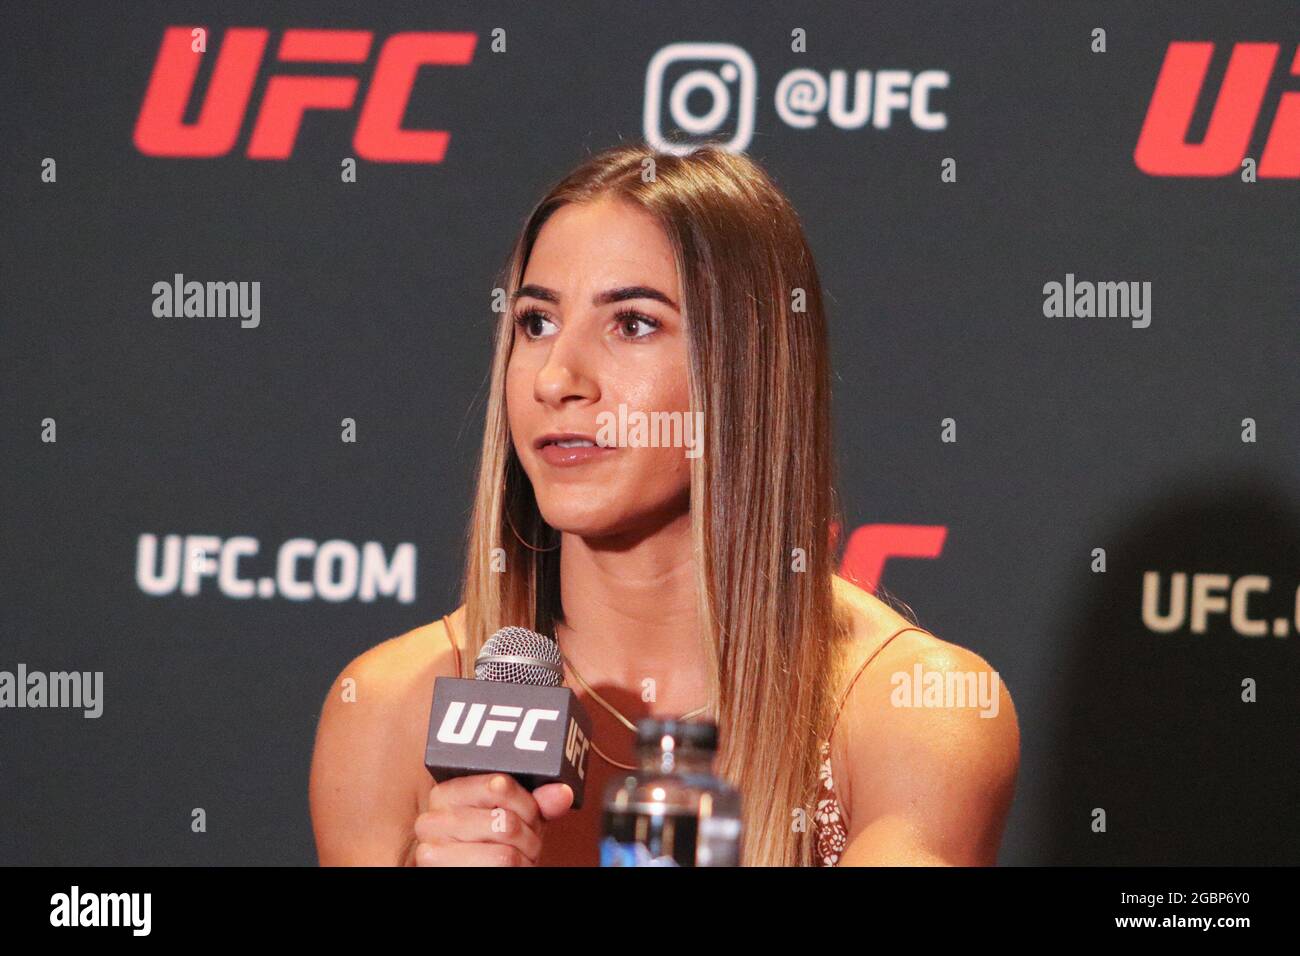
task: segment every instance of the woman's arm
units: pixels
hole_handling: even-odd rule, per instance
[[[1010,692],[980,655],[924,634],[909,632],[891,643],[863,673],[847,702],[836,733],[845,733],[850,795],[848,845],[838,865],[994,865],[1013,796],[1019,763],[1019,729]],[[920,701],[925,704],[926,681],[930,681],[931,706],[913,706],[918,663],[922,680]],[[965,699],[934,689],[962,686]]]
[[[419,810],[411,769],[418,768],[422,744],[412,729],[415,698],[425,675],[411,648],[436,647],[425,627],[364,652],[345,667],[326,694],[318,726],[309,782],[309,803],[320,865],[413,865],[413,824]]]

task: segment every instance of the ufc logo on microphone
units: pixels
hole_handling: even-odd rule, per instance
[[[143,154],[161,157],[214,157],[226,155],[238,140],[271,31],[258,28],[227,28],[209,78],[206,94],[193,122],[185,122],[202,59],[213,54],[193,51],[193,27],[174,26],[166,28],[134,132],[134,144]],[[419,69],[426,66],[464,66],[471,62],[477,38],[472,32],[408,32],[391,35],[380,48],[352,140],[356,155],[374,162],[438,163],[444,160],[450,137],[448,131],[403,129],[401,125]],[[246,152],[251,159],[282,160],[290,157],[306,110],[351,110],[355,103],[360,80],[349,76],[282,75],[269,77]],[[357,30],[289,29],[281,37],[275,59],[283,63],[363,64],[371,54],[373,32]]]
[[[575,719],[570,718],[565,744],[565,758],[577,769],[579,777],[585,779],[585,758],[590,742],[584,734]]]
[[[1167,50],[1133,156],[1138,169],[1152,176],[1211,177],[1236,172],[1247,153],[1280,52],[1279,43],[1235,43],[1202,140],[1187,142],[1191,121],[1204,87],[1215,44],[1208,42],[1173,42]],[[1300,90],[1282,93],[1256,168],[1260,178],[1300,178]],[[1300,48],[1296,50],[1289,69],[1291,76],[1300,76]]]
[[[450,703],[435,738],[442,743],[463,745],[471,742],[480,747],[491,747],[498,733],[514,733],[514,749],[543,752],[547,749],[547,742],[531,737],[538,723],[543,720],[557,720],[560,714],[557,710],[542,708],[529,708],[525,714],[522,707],[507,705],[492,705],[489,712],[485,703],[470,703],[468,716],[462,717],[465,712],[465,702],[455,701]],[[485,711],[490,714],[488,720],[483,719]]]

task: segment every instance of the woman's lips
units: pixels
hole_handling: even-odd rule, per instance
[[[619,450],[614,447],[605,447],[594,444],[570,444],[566,441],[564,445],[553,442],[545,443],[538,451],[539,456],[549,464],[559,467],[568,467],[581,465],[602,459]]]

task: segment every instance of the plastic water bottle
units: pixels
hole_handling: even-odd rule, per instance
[[[637,723],[639,769],[609,783],[604,794],[600,866],[739,866],[741,850],[742,827],[739,791],[713,774],[713,762],[717,747],[717,727],[708,721],[695,723],[645,718]]]

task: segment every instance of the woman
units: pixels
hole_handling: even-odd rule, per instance
[[[636,762],[633,727],[639,717],[709,717],[720,727],[717,770],[743,792],[745,865],[993,864],[1014,789],[1020,739],[1011,699],[1000,683],[996,717],[971,707],[896,707],[894,674],[910,680],[915,669],[966,676],[990,671],[981,657],[934,636],[834,574],[832,463],[826,320],[816,268],[794,209],[753,160],[710,146],[682,158],[622,144],[590,158],[547,194],[524,225],[500,285],[510,293],[499,324],[461,606],[454,613],[362,653],[340,673],[323,706],[311,775],[311,807],[320,861],[323,865],[593,865],[598,861],[601,797],[608,780]],[[529,793],[505,775],[476,775],[434,785],[422,763],[432,686],[439,675],[470,677],[482,642],[504,625],[522,625],[557,638],[571,686],[594,722],[584,807],[574,812],[568,786],[553,783]],[[699,450],[609,439],[621,405],[625,414],[704,412]]]

